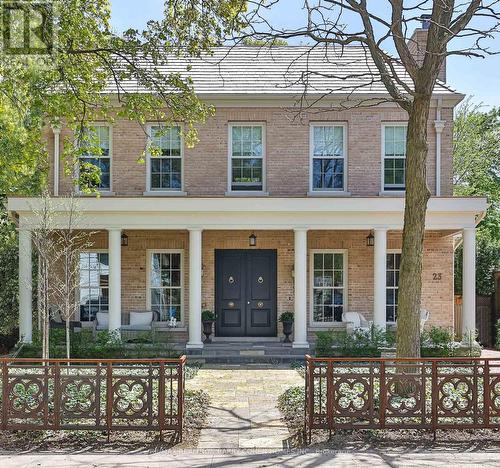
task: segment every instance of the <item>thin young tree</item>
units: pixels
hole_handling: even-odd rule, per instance
[[[55,211],[53,206],[53,202],[46,191],[42,198],[42,202],[39,208],[33,209],[32,240],[38,260],[37,287],[38,294],[37,301],[37,311],[39,318],[39,331],[41,335],[42,355],[42,359],[49,359],[50,320],[51,316],[51,300],[54,296],[55,286],[52,276],[60,257],[60,251],[57,244],[56,231],[54,228]]]
[[[397,349],[398,357],[418,357],[420,353],[420,336],[419,316],[421,299],[423,247],[426,211],[430,193],[426,180],[426,162],[428,154],[427,127],[434,87],[447,56],[483,57],[496,53],[488,47],[488,41],[498,33],[500,28],[499,0],[390,0],[371,2],[364,0],[304,0],[303,5],[285,0],[255,0],[241,3],[240,22],[246,23],[246,28],[229,38],[236,45],[250,38],[272,44],[279,40],[302,40],[311,46],[290,68],[289,84],[303,84],[303,92],[298,101],[297,114],[306,111],[314,112],[324,98],[339,97],[338,105],[330,105],[332,109],[378,105],[389,100],[398,104],[408,115],[406,158],[406,193],[401,264],[399,284]],[[188,28],[178,16],[169,19],[173,37],[181,38],[187,46],[205,32],[206,27],[199,15],[203,2],[188,0],[175,0],[183,15],[193,19]],[[365,68],[361,72],[343,71],[342,60],[345,48],[353,45],[361,46],[365,52]],[[286,4],[289,13],[295,9],[295,18],[303,19],[302,25],[292,28],[275,23],[279,17],[268,14],[280,4]],[[424,48],[410,38],[410,34],[424,17],[429,26]],[[318,50],[318,46],[323,46],[325,68],[309,68],[309,54]],[[330,89],[321,96],[314,94],[314,79],[319,76],[331,82]],[[359,97],[379,83],[385,87],[388,97],[374,98]],[[234,16],[218,14],[229,23],[234,22]],[[223,4],[234,5],[234,0],[219,1],[221,13]],[[386,48],[396,50],[395,57],[386,52]],[[358,84],[353,86],[349,82],[355,80]]]
[[[60,229],[55,230],[55,247],[59,261],[58,269],[52,277],[53,284],[52,305],[56,307],[65,325],[66,358],[71,359],[71,343],[70,322],[74,318],[79,306],[79,302],[80,254],[93,245],[92,232],[78,228],[82,213],[78,206],[78,200],[71,196],[57,201],[64,206],[65,218]]]

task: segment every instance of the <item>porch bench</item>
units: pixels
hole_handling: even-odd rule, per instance
[[[121,314],[121,322],[120,331],[140,332],[143,331],[153,331],[153,325],[157,320],[157,316],[156,312],[148,311],[133,311]],[[94,333],[98,331],[104,331],[109,329],[109,313],[103,312],[97,312],[96,318],[93,322],[93,327]]]

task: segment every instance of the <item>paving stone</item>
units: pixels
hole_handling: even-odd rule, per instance
[[[202,449],[252,449],[256,448],[281,449],[287,446],[287,440],[290,436],[288,429],[281,419],[281,414],[276,406],[278,396],[291,386],[302,385],[304,381],[295,370],[286,368],[269,366],[243,366],[211,365],[200,369],[195,378],[187,382],[188,389],[202,389],[208,393],[211,399],[207,421],[201,432],[198,447]]]

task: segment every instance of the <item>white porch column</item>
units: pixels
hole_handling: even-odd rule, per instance
[[[18,233],[19,235],[19,328],[20,340],[27,343],[32,342],[32,250],[31,231],[20,229]]]
[[[113,331],[119,330],[121,326],[121,229],[109,229],[108,234],[109,268],[109,321],[108,328],[110,332]]]
[[[295,302],[294,321],[294,341],[292,346],[295,348],[308,348],[309,346],[307,339],[307,228],[298,228],[294,230],[294,253],[295,257],[294,270],[294,298]]]
[[[375,228],[374,233],[374,310],[373,317],[375,326],[385,329],[386,325],[386,276],[387,228]]]
[[[476,232],[475,228],[465,228],[463,231],[463,268],[462,277],[463,281],[462,288],[463,301],[462,306],[462,329],[463,341],[469,341],[469,339],[475,339],[476,321],[476,294],[475,290],[476,276]]]
[[[201,309],[202,303],[201,299],[202,283],[202,228],[193,228],[189,230],[189,322],[188,326],[189,330],[189,340],[186,346],[187,349],[199,349],[204,347],[201,339]]]

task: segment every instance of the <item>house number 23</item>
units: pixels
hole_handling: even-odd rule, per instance
[[[433,281],[441,281],[442,277],[442,273],[433,273]]]

